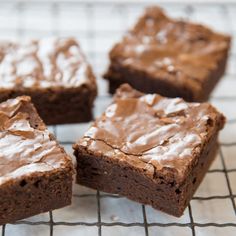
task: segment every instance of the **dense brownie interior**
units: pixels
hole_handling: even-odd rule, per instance
[[[97,119],[84,136],[74,147],[77,160],[77,182],[84,185],[104,191],[121,194],[135,200],[152,206],[173,215],[180,216],[206,172],[215,155],[218,131],[224,126],[224,116],[208,103],[188,103],[179,98],[173,99],[164,98],[156,94],[143,95],[127,85],[123,85],[116,93],[113,103],[109,106],[101,117]]]
[[[65,206],[70,204],[72,195],[72,182],[73,166],[70,158],[59,145],[53,136],[49,132],[41,119],[38,115],[34,107],[30,102],[30,98],[26,96],[22,96],[7,101],[0,104],[0,150],[1,154],[0,163],[0,224],[8,223],[37,214]]]

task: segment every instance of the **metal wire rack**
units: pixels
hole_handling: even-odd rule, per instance
[[[158,212],[154,214],[154,221],[151,216],[152,212],[147,206],[136,204],[134,209],[139,208],[141,216],[138,220],[134,217],[124,221],[114,218],[110,220],[103,216],[104,205],[108,204],[110,199],[119,200],[123,197],[92,191],[85,192],[79,190],[74,192],[73,198],[85,202],[90,198],[94,198],[95,206],[90,220],[91,213],[84,212],[89,215],[84,221],[75,219],[70,221],[62,218],[67,213],[54,211],[48,213],[41,218],[31,218],[2,226],[2,236],[15,235],[99,235],[143,235],[170,235],[174,232],[178,235],[222,235],[224,231],[218,230],[223,228],[226,235],[236,235],[236,187],[236,160],[234,156],[236,151],[236,111],[234,111],[236,104],[236,80],[232,77],[236,77],[236,49],[234,40],[230,56],[229,67],[223,81],[211,97],[211,101],[229,116],[225,132],[220,139],[220,148],[216,162],[206,175],[224,175],[224,181],[225,193],[218,192],[213,194],[207,188],[204,196],[195,196],[189,205],[185,213],[185,220],[169,218],[165,216],[165,221],[158,219],[155,214],[162,214]],[[97,75],[99,88],[99,95],[96,102],[95,115],[99,115],[110,101],[110,97],[106,91],[106,83],[101,78],[101,73],[106,69],[108,51],[112,44],[120,38],[125,30],[134,22],[145,6],[155,3],[154,1],[74,1],[70,0],[50,1],[32,1],[20,0],[14,1],[0,0],[0,38],[14,38],[22,40],[29,37],[41,37],[49,35],[65,36],[69,35],[77,36]],[[204,22],[211,25],[217,29],[236,36],[236,3],[223,1],[215,3],[202,2],[189,5],[187,2],[164,1],[160,4],[172,15]],[[69,126],[56,126],[50,127],[63,146],[71,153],[71,146],[83,133],[90,124],[81,124]],[[215,220],[202,212],[196,214],[195,202],[203,205],[207,202],[220,201],[228,201],[228,205],[224,202],[221,207],[227,209],[218,214]],[[15,226],[19,227],[38,226],[46,227],[48,231],[39,229],[13,230]],[[220,206],[216,204],[211,210],[214,215],[214,209]],[[189,229],[183,232],[177,229]],[[74,227],[82,230],[74,231]],[[59,227],[66,227],[65,231]],[[213,180],[208,187],[214,184]]]

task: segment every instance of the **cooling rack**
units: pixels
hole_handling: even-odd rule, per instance
[[[228,120],[225,128],[220,134],[220,148],[216,159],[201,185],[181,218],[175,218],[155,210],[148,206],[141,205],[130,201],[125,198],[96,191],[75,185],[74,188],[72,206],[39,215],[10,224],[4,225],[0,228],[2,236],[43,235],[57,236],[70,235],[96,235],[100,236],[113,235],[149,236],[160,235],[203,235],[225,235],[230,236],[236,235],[236,108],[236,69],[236,45],[233,39],[227,72],[214,92],[210,101],[227,116]],[[0,39],[14,39],[23,40],[54,35],[59,36],[75,36],[80,41],[81,45],[94,69],[98,81],[99,93],[94,110],[95,116],[99,116],[111,100],[107,92],[107,83],[100,77],[108,65],[107,53],[114,43],[121,38],[122,34],[134,23],[145,7],[155,3],[155,1],[77,1],[73,0],[47,1],[34,0],[30,1],[22,0],[0,0]],[[208,25],[217,30],[236,36],[236,2],[232,1],[191,2],[191,6],[187,1],[160,1],[160,5],[167,11],[169,15],[199,22]],[[82,136],[85,130],[89,127],[89,123],[82,124],[54,126],[49,128],[55,135],[68,152],[72,155],[71,145]]]

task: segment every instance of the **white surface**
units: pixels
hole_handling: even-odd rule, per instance
[[[107,65],[107,53],[114,43],[121,37],[123,32],[133,24],[145,5],[149,5],[147,1],[141,1],[137,4],[127,4],[120,0],[118,4],[96,4],[74,3],[66,4],[52,5],[48,3],[22,3],[16,4],[11,1],[0,1],[0,39],[7,39],[11,38],[20,39],[48,36],[46,35],[77,36],[97,75],[99,87],[99,97],[97,98],[94,111],[96,116],[101,114],[110,101],[107,97],[107,84],[100,78],[105,70]],[[55,223],[53,230],[55,236],[76,235],[98,235],[98,228],[96,224],[99,220],[98,211],[98,202],[95,191],[79,186],[75,186],[72,206],[53,211],[53,219]],[[236,45],[234,41],[227,73],[221,81],[212,96],[212,101],[227,117],[230,121],[220,135],[221,148],[227,169],[236,169],[236,146],[228,145],[236,141]],[[101,221],[106,224],[118,224],[114,226],[101,226],[101,235],[106,236],[130,235],[128,236],[145,236],[145,229],[140,225],[144,222],[142,205],[130,201],[124,198],[110,197],[101,193],[100,204],[100,213]],[[171,16],[189,18],[207,24],[216,29],[236,36],[236,5],[224,5],[224,7],[215,4],[211,5],[199,4],[193,5],[193,12],[186,10],[186,4],[169,4],[165,2],[164,6]],[[191,202],[192,213],[194,222],[199,224],[212,223],[236,223],[236,218],[230,198],[208,200],[195,198]],[[148,228],[149,236],[164,235],[174,235],[188,236],[192,235],[192,230],[188,225],[191,221],[188,208],[181,218],[172,217],[146,206],[145,208],[147,223],[152,224]],[[39,236],[50,235],[50,226],[46,225],[49,220],[49,214],[45,213],[25,220],[40,225],[16,224],[18,225],[7,224],[5,230],[5,235],[14,236],[35,235]],[[224,171],[208,172],[194,197],[229,196],[229,191]],[[57,138],[62,142],[73,142],[82,136],[90,124],[82,124],[78,125],[65,125],[57,127]],[[199,225],[194,228],[197,236],[225,235],[230,236],[236,235],[236,227],[203,227]],[[236,194],[236,170],[228,173],[230,185],[234,194]],[[221,158],[219,154],[210,170],[224,170]],[[157,224],[168,224],[177,223],[184,224],[185,228],[177,226],[161,227]],[[71,145],[69,143],[64,147],[72,155]],[[124,227],[118,223],[128,224],[133,227]]]

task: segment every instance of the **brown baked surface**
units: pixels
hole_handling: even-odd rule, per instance
[[[77,159],[77,183],[103,191],[121,194],[138,202],[150,205],[167,213],[180,217],[214,158],[217,147],[217,138],[219,130],[223,128],[225,120],[224,116],[208,103],[188,103],[179,98],[171,99],[155,94],[144,95],[126,84],[120,87],[116,93],[114,101],[106,110],[103,115],[96,120],[82,138],[74,145],[75,155]]]
[[[40,115],[46,124],[54,124],[69,123],[86,122],[92,120],[92,112],[93,102],[97,93],[97,88],[95,79],[91,67],[86,60],[76,40],[72,38],[44,38],[44,39],[28,41],[23,43],[4,42],[0,43],[0,101],[4,101],[8,99],[23,95],[27,95],[31,96],[32,100],[36,107]]]
[[[6,224],[44,212],[69,205],[71,203],[72,191],[72,181],[73,167],[71,159],[59,145],[53,136],[49,132],[31,102],[30,97],[22,96],[7,101],[0,104],[0,198],[0,224]]]
[[[104,76],[109,82],[110,93],[114,93],[116,88],[123,83],[128,83],[135,88],[146,93],[158,93],[164,96],[171,97],[181,97],[188,101],[203,101],[207,100],[211,92],[223,74],[225,70],[228,52],[230,47],[230,37],[225,35],[214,32],[205,26],[169,18],[159,7],[151,7],[146,9],[145,13],[138,21],[134,28],[127,33],[123,38],[121,42],[117,43],[110,52],[110,65],[108,70]]]

